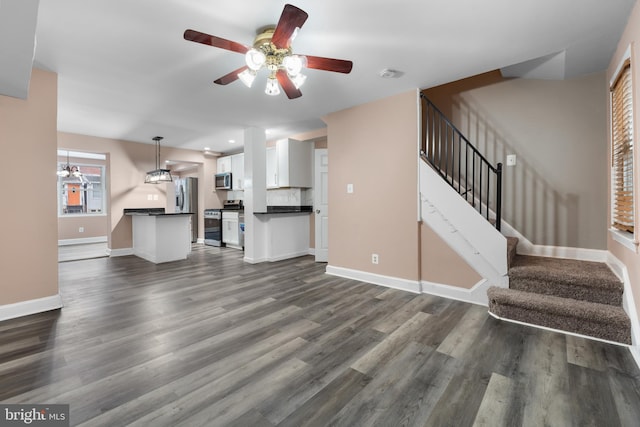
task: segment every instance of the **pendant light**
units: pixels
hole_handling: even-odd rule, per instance
[[[57,176],[65,178],[71,176],[77,177],[81,177],[82,175],[78,166],[71,166],[69,160],[69,153],[68,149],[66,153],[67,155],[67,161],[66,166],[64,166],[58,171],[57,172]]]
[[[152,171],[147,172],[145,179],[145,183],[154,184],[158,184],[164,182],[172,182],[172,177],[169,169],[160,169],[160,141],[164,138],[160,136],[157,136],[152,138],[155,143],[156,147],[156,169]]]

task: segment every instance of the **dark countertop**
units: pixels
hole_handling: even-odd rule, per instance
[[[164,214],[165,212],[165,208],[127,208],[123,210],[124,215],[131,214],[149,214],[153,213],[155,214],[160,213]]]
[[[192,213],[166,213],[164,208],[133,208],[129,209],[124,209],[123,211],[124,215],[128,215],[131,216],[135,215],[154,216],[161,216],[184,215],[192,215]]]
[[[304,213],[308,214],[313,212],[313,206],[267,206],[267,212],[253,212],[257,215],[278,214]]]

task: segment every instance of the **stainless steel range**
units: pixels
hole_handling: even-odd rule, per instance
[[[222,209],[206,209],[204,212],[204,226],[205,230],[204,237],[204,241],[205,245],[216,246],[222,246]]]

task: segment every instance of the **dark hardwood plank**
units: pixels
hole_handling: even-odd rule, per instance
[[[197,245],[187,260],[156,265],[132,256],[59,263],[59,280],[64,309],[0,322],[0,400],[6,403],[70,403],[72,425],[97,426],[128,425],[253,425],[257,426],[466,425],[617,425],[635,425],[640,417],[640,372],[628,349],[499,321],[487,315],[485,308],[429,295],[418,295],[324,274],[325,266],[308,257],[255,265],[243,263],[241,251]]]

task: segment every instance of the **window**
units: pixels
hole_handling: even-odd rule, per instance
[[[70,175],[66,177],[58,176],[58,210],[60,216],[73,215],[93,215],[106,213],[105,186],[105,174],[104,155],[99,155],[88,153],[71,152],[73,162],[69,163],[68,158],[63,158],[59,150],[58,171],[71,164],[72,170],[78,169],[82,173],[78,176]]]
[[[630,60],[625,60],[620,71],[617,75],[611,88],[612,158],[612,227],[623,232],[634,233],[634,203],[633,170],[634,147],[633,132],[633,108],[632,77]]]

